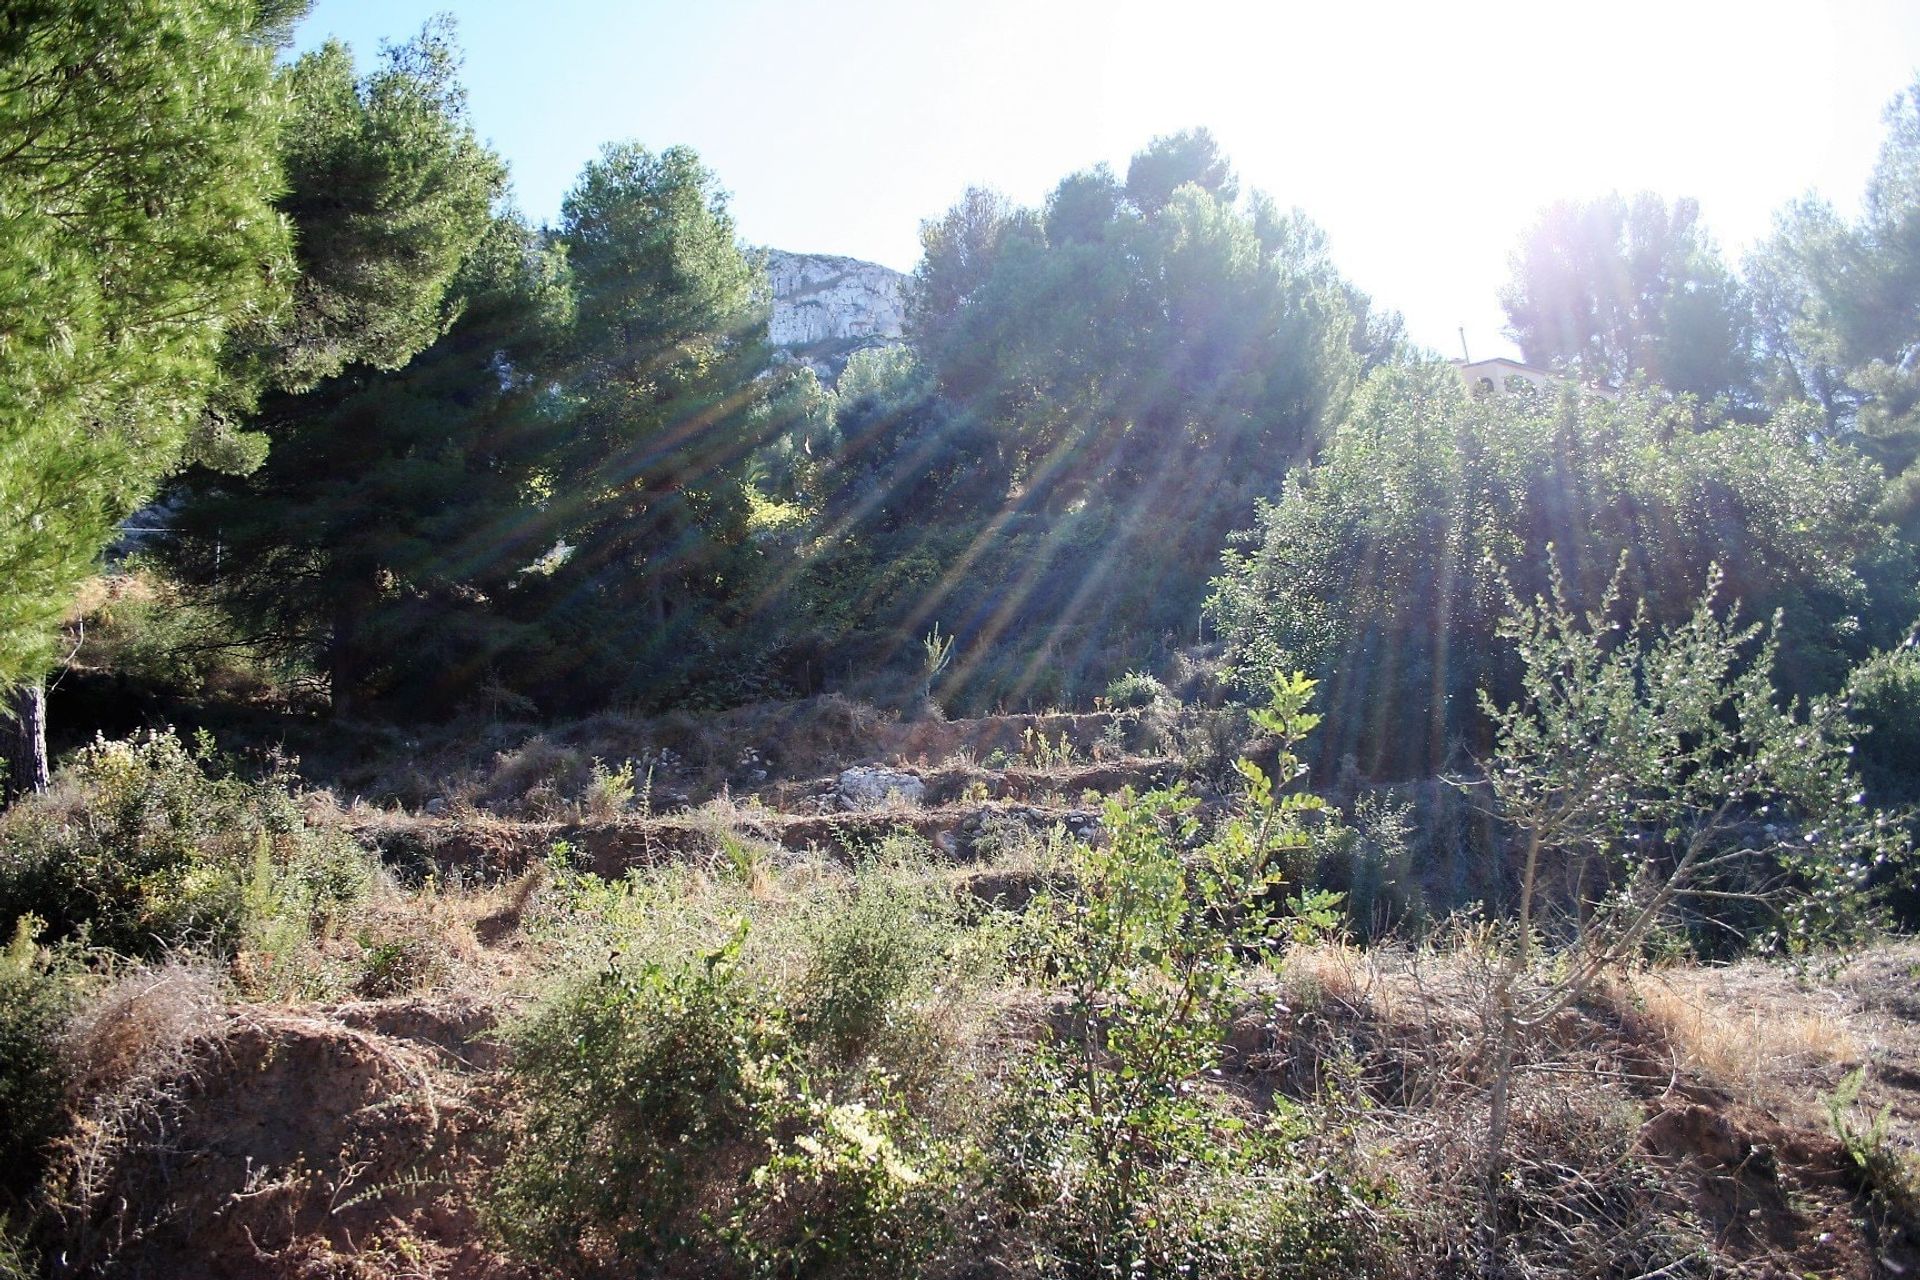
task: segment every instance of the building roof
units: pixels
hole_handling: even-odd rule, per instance
[[[1565,376],[1553,370],[1531,365],[1505,357],[1491,357],[1475,360],[1455,359],[1451,361],[1456,367],[1467,369],[1490,365],[1497,365],[1565,380]]]

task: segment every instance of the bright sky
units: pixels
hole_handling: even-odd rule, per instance
[[[1305,211],[1329,232],[1340,268],[1383,304],[1404,311],[1415,340],[1456,355],[1463,324],[1476,357],[1510,352],[1496,299],[1512,249],[1538,209],[1553,199],[1644,189],[1697,198],[1722,246],[1735,254],[1766,233],[1780,204],[1814,189],[1851,211],[1873,162],[1885,103],[1920,73],[1920,4],[1912,0],[1642,0],[1439,3],[1434,0],[1187,0],[1180,4],[1105,0],[320,0],[298,34],[301,48],[338,35],[367,63],[382,37],[404,39],[439,10],[457,16],[476,127],[511,163],[520,205],[537,220],[552,219],[579,168],[609,139],[695,146],[729,190],[743,237],[787,250],[841,253],[911,270],[920,220],[944,211],[970,183],[996,187],[1022,203],[1037,203],[1064,173],[1105,160],[1123,174],[1127,158],[1153,135],[1204,124],[1223,142],[1243,181]]]

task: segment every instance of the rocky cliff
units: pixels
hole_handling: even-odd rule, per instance
[[[866,347],[898,343],[902,338],[905,311],[902,289],[907,277],[886,267],[848,257],[768,251],[767,270],[774,295],[768,340],[790,356],[814,368],[826,382],[834,379],[853,353]]]

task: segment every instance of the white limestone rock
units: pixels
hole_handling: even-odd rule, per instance
[[[907,277],[886,267],[851,258],[768,250],[767,268],[773,295],[768,341],[831,381],[844,366],[848,356],[865,347],[900,343],[904,333],[905,305],[902,287]]]
[[[923,801],[926,786],[918,776],[903,771],[877,767],[854,767],[841,772],[836,784],[837,802],[844,810],[869,810],[879,808],[893,800],[917,805]]]

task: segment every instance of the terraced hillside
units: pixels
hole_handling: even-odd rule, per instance
[[[58,1140],[30,1241],[52,1275],[258,1277],[733,1276],[761,1256],[770,1275],[1035,1276],[1091,1244],[1075,1201],[1029,1203],[1023,1153],[1079,1122],[1022,1117],[1098,1016],[1057,983],[1059,933],[1100,897],[1111,797],[1179,782],[1198,797],[1202,824],[1235,808],[1207,744],[1230,733],[1193,708],[914,722],[830,698],[698,718],[600,719],[539,736],[516,730],[378,765],[392,802],[268,788],[284,849],[240,854],[253,913],[227,954],[186,947],[83,978],[60,1040],[65,1083]],[[1827,967],[1652,965],[1618,973],[1529,1033],[1519,1049],[1507,1170],[1491,1190],[1479,1177],[1490,1074],[1486,935],[1473,915],[1397,925],[1359,947],[1346,927],[1300,918],[1283,946],[1235,976],[1201,1068],[1180,1084],[1203,1142],[1228,1152],[1254,1132],[1277,1135],[1260,1164],[1158,1175],[1165,1216],[1142,1226],[1142,1249],[1230,1251],[1217,1275],[1290,1275],[1299,1249],[1326,1275],[1589,1275],[1884,1276],[1918,1266],[1910,1168],[1920,1144],[1920,1008],[1902,995],[1920,969],[1914,943],[1890,942]],[[713,1137],[673,1137],[672,1182],[626,1182],[658,1108]],[[338,882],[371,853],[380,867],[324,911],[292,895],[295,874]],[[829,1248],[812,1227],[852,1208],[866,1225]],[[734,1052],[749,1065],[716,1096],[695,1081]],[[670,1028],[724,1014],[723,1033],[681,1047]],[[107,799],[70,778],[61,813],[84,814]],[[845,1124],[852,1166],[817,1166]],[[1476,1230],[1493,1194],[1499,1234]],[[1253,756],[1274,749],[1234,729]]]

